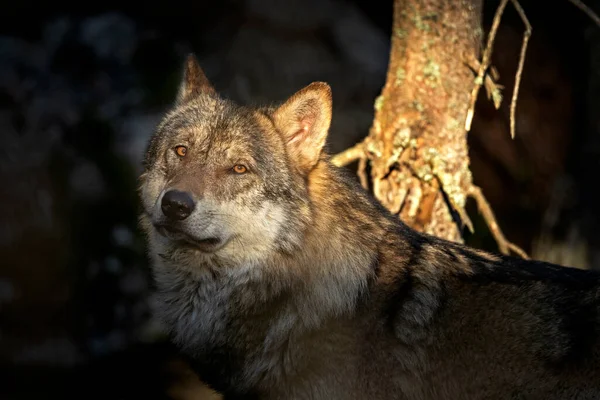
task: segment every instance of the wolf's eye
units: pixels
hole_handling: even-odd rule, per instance
[[[187,153],[187,147],[180,145],[181,146],[176,146],[174,149],[176,153],[179,157],[185,157]]]
[[[241,164],[237,164],[233,166],[233,171],[238,174],[242,174],[246,172],[247,172],[247,167]]]

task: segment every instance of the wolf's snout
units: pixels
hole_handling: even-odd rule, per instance
[[[175,190],[170,190],[164,194],[161,204],[161,208],[164,215],[168,218],[174,220],[182,220],[186,218],[191,214],[195,207],[195,203],[190,194],[186,192]]]

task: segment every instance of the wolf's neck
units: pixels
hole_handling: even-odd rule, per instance
[[[312,217],[304,237],[301,248],[287,260],[284,259],[283,265],[286,270],[296,274],[295,281],[303,290],[294,292],[301,318],[324,318],[351,313],[360,297],[368,288],[369,279],[373,277],[381,240],[393,223],[380,213],[364,192],[358,188],[352,177],[346,176],[326,162],[321,162],[311,174],[308,187],[312,208]],[[305,322],[310,326],[312,321]]]

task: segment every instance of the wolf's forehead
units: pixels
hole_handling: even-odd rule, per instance
[[[200,98],[178,107],[167,114],[160,127],[163,134],[169,134],[200,133],[203,131],[209,131],[218,125],[230,119],[233,114],[231,107],[224,103],[211,99]]]
[[[204,100],[189,104],[170,113],[161,126],[162,137],[185,141],[194,147],[196,151],[225,154],[230,154],[234,152],[249,152],[255,150],[264,140],[261,124],[256,119],[253,110],[222,102]]]

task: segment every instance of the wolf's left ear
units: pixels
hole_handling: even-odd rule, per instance
[[[273,115],[274,123],[283,135],[289,154],[301,171],[308,173],[317,163],[325,144],[331,121],[332,111],[332,96],[330,86],[323,82],[314,82],[297,92],[275,111]]]
[[[189,54],[185,62],[183,74],[183,78],[180,84],[176,100],[176,104],[182,104],[202,94],[216,94],[215,90],[202,70],[194,54]]]

